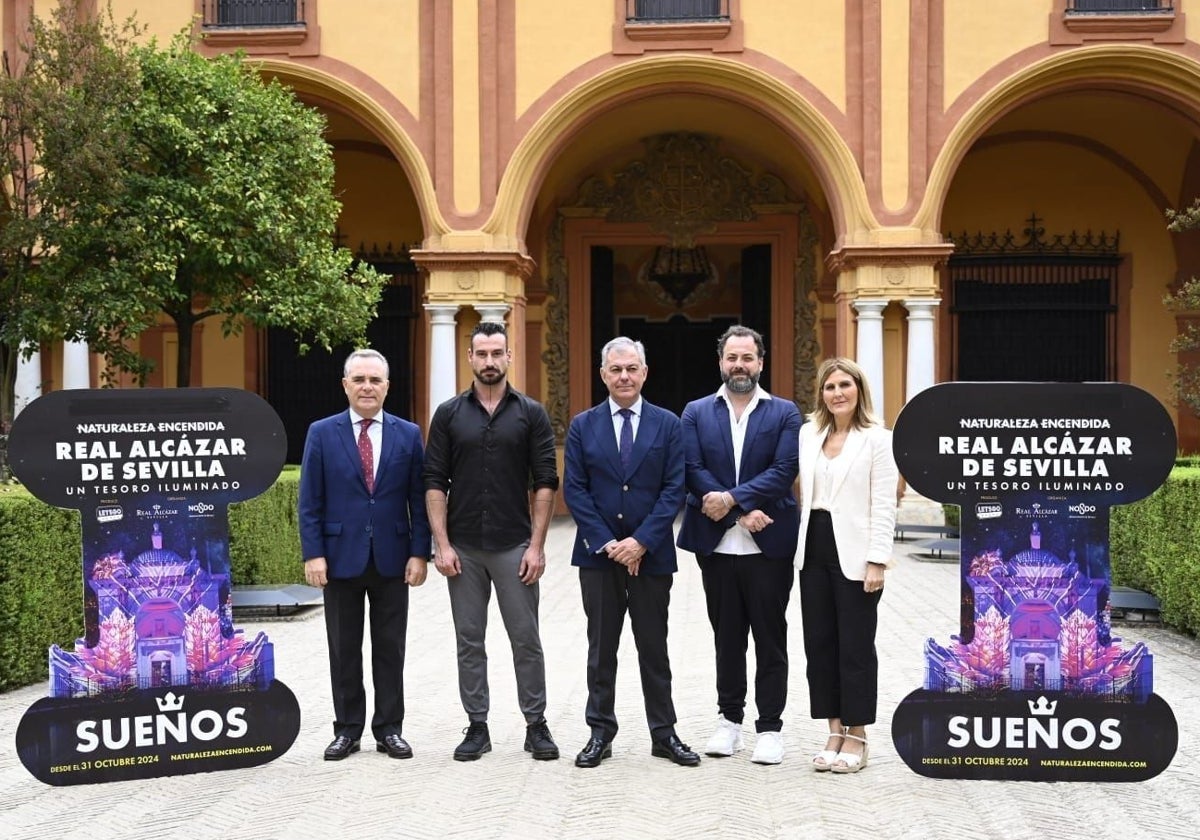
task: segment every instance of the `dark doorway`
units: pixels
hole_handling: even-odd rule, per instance
[[[303,355],[299,355],[297,335],[289,331],[269,328],[266,337],[266,399],[282,419],[287,437],[287,463],[300,464],[308,427],[313,421],[347,409],[347,401],[340,384],[345,359],[354,348],[349,345],[341,345],[328,352],[317,346]],[[414,318],[415,320],[413,277],[398,277],[394,283],[384,287],[376,317],[367,328],[368,344],[388,358],[390,383],[384,410],[411,420],[413,402]]]
[[[620,334],[644,343],[650,373],[642,393],[647,400],[679,414],[688,402],[716,391],[721,384],[716,350],[718,337],[730,326],[741,323],[759,331],[769,347],[770,341],[772,250],[770,245],[758,244],[741,248],[739,270],[722,279],[723,283],[734,282],[740,285],[740,313],[697,312],[685,303],[680,312],[665,319],[650,319],[641,313],[616,311],[614,253],[612,248],[594,245],[590,250],[591,306],[591,337],[592,403],[599,403],[608,395],[599,375],[600,353],[606,341]],[[770,379],[773,368],[769,361],[761,385],[771,391]]]

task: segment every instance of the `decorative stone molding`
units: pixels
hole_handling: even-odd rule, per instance
[[[516,252],[439,251],[417,250],[411,253],[412,261],[423,271],[481,272],[498,270],[525,280],[532,276],[535,264],[529,256]]]
[[[822,354],[818,337],[818,313],[819,301],[816,294],[817,277],[816,250],[819,243],[819,236],[811,216],[806,209],[800,216],[799,255],[795,261],[794,278],[795,288],[793,370],[794,393],[796,403],[804,415],[815,409],[813,402],[816,384],[817,362]]]
[[[238,49],[245,51],[248,55],[269,55],[280,54],[296,57],[316,56],[320,54],[320,29],[317,23],[317,7],[320,0],[305,0],[302,6],[303,20],[295,24],[274,26],[249,26],[245,27],[207,26],[203,24],[203,0],[194,0],[194,29],[201,52],[206,55]],[[208,0],[210,6],[215,0]]]
[[[612,50],[615,55],[641,55],[648,51],[689,49],[706,50],[716,53],[738,53],[744,50],[744,24],[741,18],[740,6],[741,0],[725,0],[725,15],[717,19],[673,22],[633,21],[627,19],[627,0],[614,0],[615,12]]]
[[[1049,17],[1049,43],[1053,46],[1079,45],[1085,42],[1142,40],[1160,44],[1183,44],[1186,40],[1186,24],[1182,9],[1185,0],[1171,0],[1162,11],[1075,11],[1070,0],[1054,0],[1054,6]]]
[[[570,419],[569,400],[569,349],[568,338],[569,316],[568,293],[568,263],[564,251],[564,236],[566,216],[560,212],[551,228],[548,239],[548,272],[546,280],[547,303],[545,308],[546,336],[546,347],[541,356],[547,373],[548,393],[545,403],[557,441],[560,445],[564,443]]]

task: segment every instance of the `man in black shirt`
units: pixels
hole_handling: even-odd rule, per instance
[[[539,580],[545,569],[544,547],[558,485],[554,435],[545,407],[507,385],[507,369],[512,360],[504,325],[482,321],[471,334],[469,360],[475,379],[472,387],[438,407],[431,422],[424,471],[426,502],[435,549],[436,567],[447,579],[456,634],[460,695],[469,722],[464,739],[453,754],[457,761],[475,760],[492,749],[487,724],[489,702],[485,641],[488,606],[493,585],[512,648],[520,706],[528,724],[524,749],[540,760],[556,760],[560,754],[545,722],[545,669],[538,622]],[[529,501],[530,487],[534,494],[532,516]]]

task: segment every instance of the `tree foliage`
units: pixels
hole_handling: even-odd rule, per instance
[[[332,242],[340,205],[333,192],[333,152],[323,137],[324,119],[276,81],[266,81],[241,54],[208,60],[195,53],[187,33],[178,34],[166,47],[138,41],[135,23],[71,13],[77,2],[67,2],[50,23],[34,22],[24,71],[7,77],[3,105],[19,105],[21,131],[4,139],[29,162],[24,212],[9,213],[14,240],[21,241],[23,261],[4,254],[9,286],[17,282],[19,305],[7,307],[3,338],[10,349],[27,342],[81,337],[118,369],[144,376],[148,363],[138,355],[137,337],[165,314],[178,329],[177,384],[188,385],[194,324],[217,317],[225,335],[236,334],[245,323],[289,328],[322,347],[363,338],[385,280]]]
[[[1175,373],[1175,384],[1178,398],[1194,412],[1200,415],[1200,368],[1194,363],[1183,363],[1179,365]],[[1183,282],[1180,287],[1166,297],[1165,302],[1170,310],[1181,313],[1191,313],[1200,312],[1200,278],[1193,277]],[[1196,199],[1185,211],[1167,210],[1168,229],[1177,233],[1194,230],[1200,227],[1200,199]],[[1200,349],[1200,323],[1192,321],[1182,328],[1171,344],[1171,351],[1178,353],[1190,353]]]

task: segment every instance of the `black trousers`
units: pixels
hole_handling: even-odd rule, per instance
[[[770,559],[761,554],[749,555],[698,555],[709,617],[714,633],[718,704],[721,715],[731,722],[743,722],[747,690],[747,656],[749,633],[753,632],[756,654],[755,701],[758,711],[756,732],[781,731],[787,692],[788,668],[786,612],[793,580],[791,559]]]
[[[875,723],[878,685],[878,663],[875,647],[878,604],[883,592],[866,593],[861,582],[846,578],[840,567],[831,518],[827,510],[812,510],[805,545],[805,563],[799,574],[802,621],[812,717],[816,719],[838,718],[848,727]]]
[[[370,628],[372,648],[372,675],[374,690],[374,711],[370,728],[377,741],[389,734],[401,734],[404,715],[403,676],[409,592],[404,578],[387,578],[379,574],[373,562],[369,562],[364,574],[351,579],[329,579],[323,593],[335,719],[334,734],[359,739],[364,731],[366,719],[366,699],[363,681],[362,648],[365,616],[364,596],[370,600]]]
[[[611,741],[619,728],[615,714],[615,684],[618,660],[617,655],[625,617],[628,611],[637,649],[646,717],[652,740],[660,740],[675,734],[676,714],[672,699],[671,673],[667,647],[668,613],[673,575],[630,575],[625,567],[614,562],[605,568],[579,568],[579,576],[583,605],[587,621],[588,652],[587,673],[588,696],[585,718],[593,736]]]

